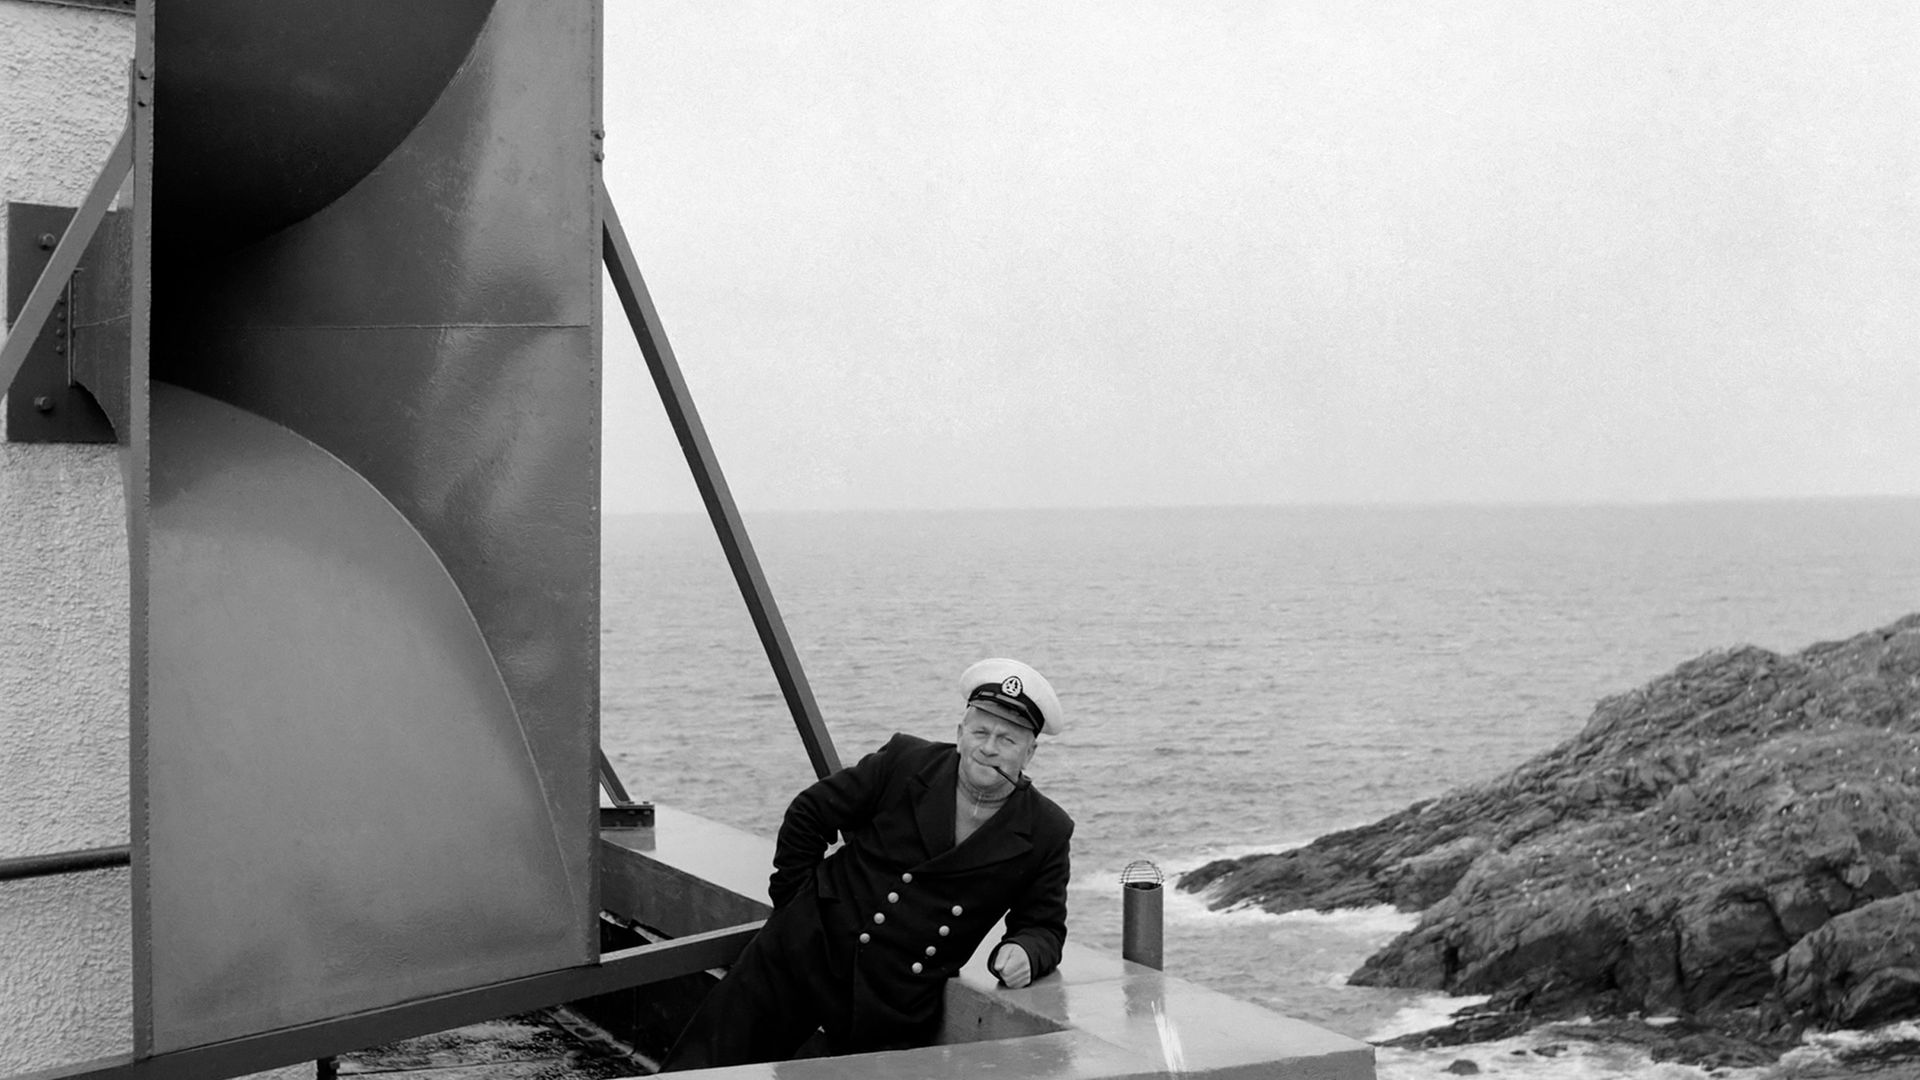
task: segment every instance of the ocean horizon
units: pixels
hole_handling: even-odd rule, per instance
[[[1347,501],[1114,503],[1006,505],[904,505],[770,506],[740,511],[750,521],[783,517],[823,517],[845,515],[957,515],[1047,513],[1101,513],[1251,511],[1377,511],[1416,512],[1434,510],[1622,510],[1694,507],[1798,505],[1802,507],[1827,503],[1920,502],[1920,495],[1893,493],[1691,496],[1667,498],[1579,499],[1455,499]],[[669,509],[602,509],[605,520],[696,519],[704,524],[709,522],[704,506],[690,504]],[[687,498],[696,498],[689,476]]]
[[[855,760],[897,730],[947,739],[957,718],[958,672],[983,655],[1017,656],[1049,675],[1073,721],[1037,753],[1030,774],[1077,819],[1069,935],[1118,951],[1120,868],[1145,857],[1175,876],[1213,858],[1292,847],[1509,769],[1577,732],[1595,706],[1710,650],[1750,644],[1786,653],[1883,625],[1920,607],[1920,499],[1887,497],[1624,504],[1215,507],[914,511],[786,511],[745,515],[748,531],[843,762]],[[602,742],[635,794],[769,835],[811,771],[710,525],[702,514],[608,515],[603,529]],[[1389,909],[1274,915],[1259,910],[1211,911],[1202,897],[1168,891],[1166,970],[1354,1037],[1376,1039],[1436,1022],[1460,1003],[1430,995],[1345,986],[1345,977],[1415,918]],[[1539,1076],[1697,1075],[1600,1049],[1539,1060]],[[1427,1055],[1382,1050],[1381,1076],[1420,1075],[1476,1048]]]

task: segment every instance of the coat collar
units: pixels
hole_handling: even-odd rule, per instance
[[[923,867],[929,871],[960,871],[1011,859],[1032,849],[1033,796],[1030,784],[1019,785],[1004,806],[961,844],[954,844],[954,818],[958,768],[957,752],[951,744],[942,744],[946,752],[936,755],[908,781],[915,819],[929,858]]]

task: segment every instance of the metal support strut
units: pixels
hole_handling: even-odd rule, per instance
[[[841,768],[838,756],[697,412],[656,309],[642,279],[635,258],[611,200],[602,189],[603,260],[646,360],[674,429],[817,776],[824,777]]]

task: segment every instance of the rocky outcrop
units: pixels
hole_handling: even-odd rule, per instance
[[[1786,954],[1775,961],[1773,968],[1785,1008],[1830,1026],[1863,1027],[1920,1014],[1920,892],[1907,892],[1842,914],[1800,939]]]
[[[1353,982],[1493,995],[1496,1010],[1541,1020],[1579,1015],[1676,1014],[1749,1039],[1786,1038],[1801,1024],[1853,1025],[1920,1013],[1920,763],[1920,614],[1881,629],[1786,657],[1752,647],[1708,654],[1631,693],[1603,700],[1579,735],[1503,776],[1414,806],[1366,827],[1327,836],[1299,850],[1207,864],[1182,878],[1181,889],[1207,890],[1214,907],[1254,904],[1276,911],[1386,903],[1423,913],[1418,925],[1365,963]]]

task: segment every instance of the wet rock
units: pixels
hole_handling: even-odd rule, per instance
[[[1381,876],[1393,905],[1405,910],[1424,908],[1445,897],[1472,863],[1491,848],[1490,842],[1482,837],[1469,835],[1460,837],[1430,850],[1409,857],[1385,870]]]
[[[1453,1075],[1478,1075],[1481,1071],[1479,1065],[1470,1059],[1456,1059],[1442,1070]]]
[[[1805,936],[1774,963],[1784,1006],[1827,1027],[1862,1027],[1920,1014],[1920,892],[1907,892],[1840,915]]]
[[[1873,951],[1842,919],[1878,905],[1920,890],[1920,614],[1878,630],[1785,656],[1749,646],[1707,654],[1630,693],[1604,699],[1578,735],[1506,774],[1284,853],[1211,863],[1183,877],[1178,888],[1205,891],[1214,907],[1255,904],[1276,912],[1387,903],[1423,913],[1418,926],[1366,961],[1355,983],[1494,995],[1493,1009],[1527,1020],[1671,1013],[1705,1025],[1678,1059],[1732,1064],[1746,1055],[1710,1035],[1776,1054],[1806,1024],[1858,1023],[1920,1014],[1920,961],[1904,952]]]
[[[1381,1041],[1377,1045],[1409,1049],[1430,1050],[1446,1047],[1489,1042],[1520,1036],[1533,1026],[1533,1021],[1523,1013],[1506,1007],[1497,1001],[1483,1005],[1466,1007],[1454,1013],[1447,1024]]]

